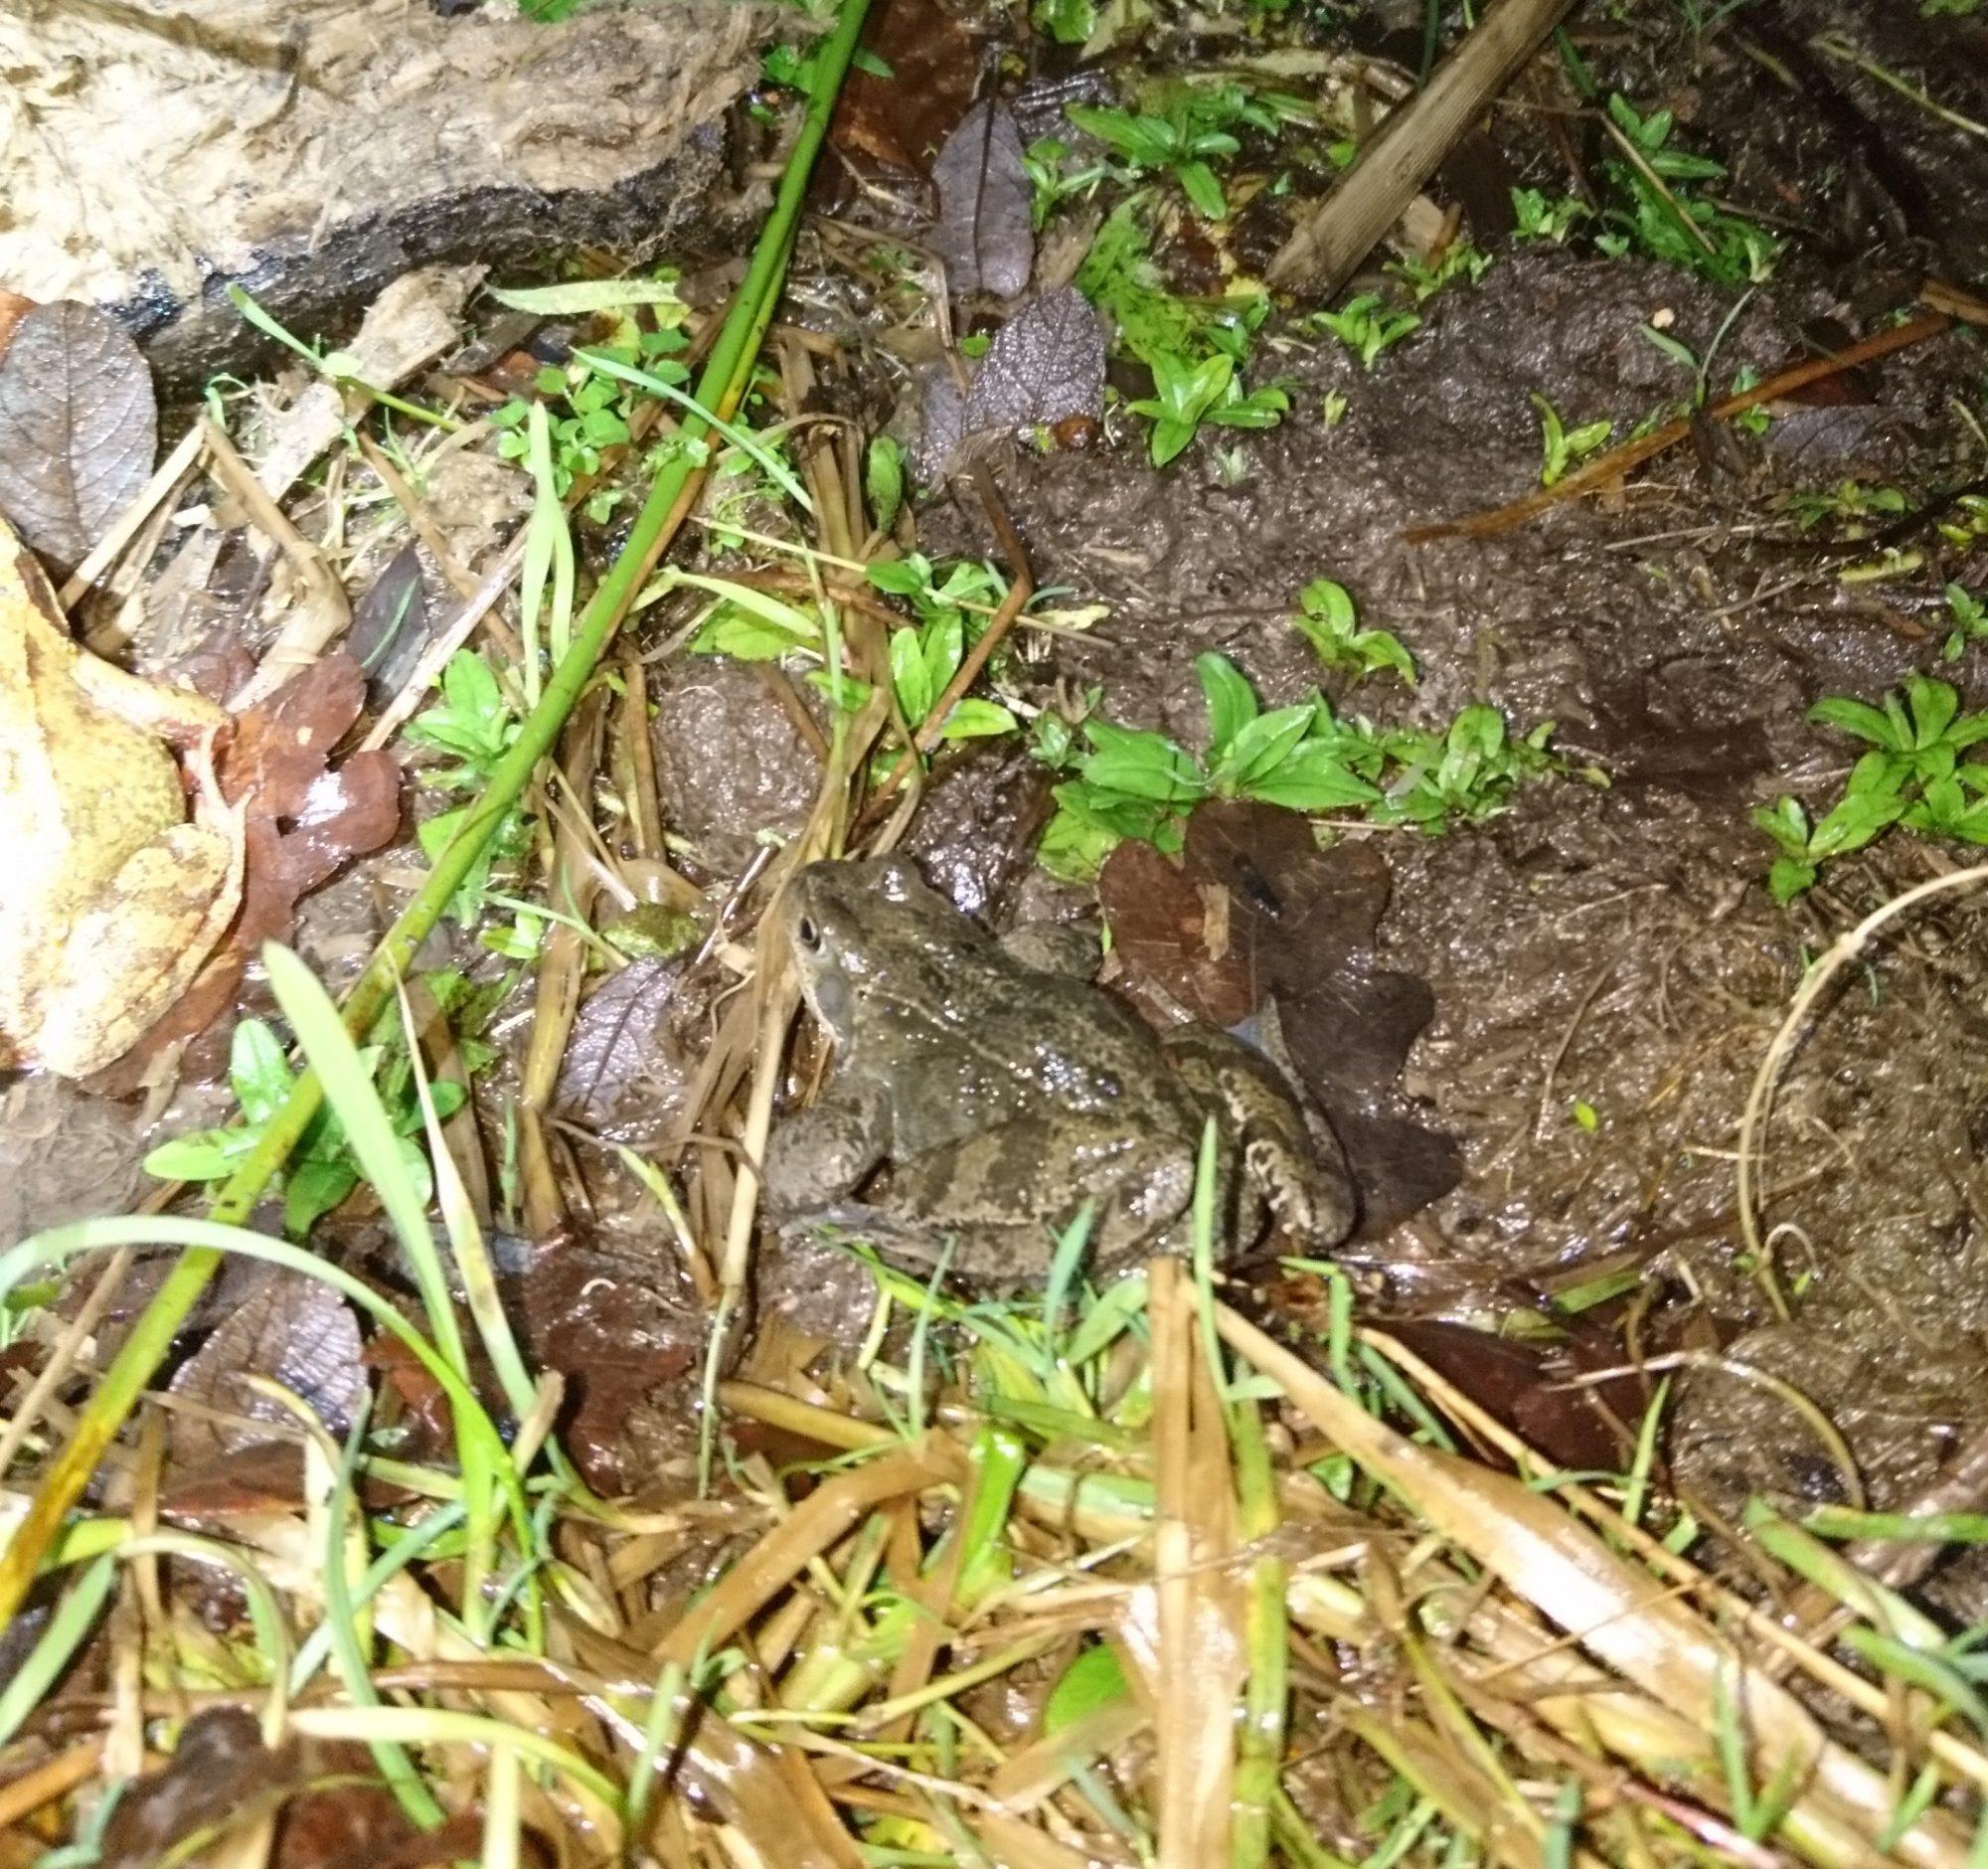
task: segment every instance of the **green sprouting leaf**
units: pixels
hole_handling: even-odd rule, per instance
[[[1380,629],[1359,630],[1352,595],[1333,580],[1315,580],[1300,593],[1300,612],[1293,622],[1327,666],[1352,666],[1364,675],[1389,668],[1410,686],[1416,683],[1416,670],[1408,649],[1391,632]]]
[[[890,658],[894,693],[908,723],[915,729],[929,712],[937,692],[931,684],[926,662],[914,627],[893,631],[890,644]]]
[[[1785,906],[1814,885],[1818,875],[1816,865],[1801,858],[1785,855],[1776,859],[1770,867],[1768,882],[1771,897],[1777,905]]]
[[[1081,763],[1081,776],[1093,786],[1117,791],[1135,799],[1170,805],[1187,805],[1206,795],[1206,779],[1190,757],[1162,735],[1120,728],[1096,719],[1084,724],[1084,734],[1092,749]]]
[[[1219,762],[1233,741],[1258,715],[1258,705],[1252,687],[1227,658],[1212,652],[1197,656],[1196,670],[1210,713],[1210,757]]]
[[[881,533],[892,531],[902,508],[905,482],[903,445],[892,437],[879,435],[872,440],[866,453],[865,490],[874,525]]]
[[[1808,850],[1810,826],[1807,814],[1796,798],[1784,795],[1769,806],[1757,807],[1752,814],[1752,822],[1773,840],[1786,856],[1804,858]]]
[[[1097,13],[1094,0],[1036,0],[1030,13],[1034,23],[1045,30],[1059,45],[1081,46],[1090,40],[1097,29]]]
[[[1315,323],[1356,353],[1364,370],[1372,371],[1382,353],[1419,327],[1421,320],[1417,314],[1404,310],[1390,310],[1379,294],[1369,293],[1356,296],[1337,312],[1325,311],[1315,314]]]
[[[269,1023],[258,1018],[245,1018],[239,1022],[231,1039],[229,1081],[246,1122],[252,1124],[264,1123],[291,1092],[293,1077],[284,1050]]]
[[[1250,794],[1284,765],[1312,725],[1317,711],[1315,704],[1307,703],[1271,711],[1246,722],[1214,760],[1211,777],[1215,791],[1225,795]]]
[[[1045,1701],[1042,1719],[1043,1734],[1048,1738],[1104,1707],[1126,1700],[1130,1690],[1114,1647],[1101,1642],[1083,1648],[1065,1670]]]
[[[1348,809],[1376,805],[1383,797],[1381,790],[1349,769],[1336,750],[1326,742],[1301,742],[1272,771],[1250,783],[1247,795],[1262,802],[1306,812]]]
[[[1568,431],[1557,411],[1547,398],[1536,393],[1530,398],[1539,414],[1542,432],[1542,486],[1552,486],[1571,468],[1602,445],[1612,431],[1612,422],[1600,419]]]
[[[167,1140],[151,1149],[142,1160],[144,1172],[161,1179],[202,1183],[224,1178],[232,1173],[258,1140],[256,1129],[248,1126],[238,1125],[204,1130]]]
[[[1199,159],[1192,159],[1179,164],[1174,171],[1190,203],[1204,220],[1215,221],[1225,219],[1228,214],[1228,204],[1220,181],[1206,162]]]
[[[284,1188],[284,1225],[286,1233],[297,1240],[306,1236],[317,1220],[340,1204],[358,1186],[358,1172],[344,1159],[307,1158],[292,1166]]]
[[[1019,723],[1008,708],[992,701],[968,696],[956,703],[947,715],[940,733],[941,740],[952,741],[994,736],[1019,730]]]
[[[1908,736],[1902,736],[1887,714],[1865,703],[1846,697],[1825,697],[1809,709],[1809,718],[1818,723],[1832,726],[1891,751],[1905,751],[1909,744]]]

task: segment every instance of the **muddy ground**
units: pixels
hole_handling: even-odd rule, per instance
[[[1902,484],[1922,508],[1988,474],[1977,426],[1988,343],[1959,331],[1855,373],[1843,396],[1782,412],[1764,436],[1670,452],[1606,504],[1572,504],[1493,540],[1407,545],[1404,530],[1517,498],[1538,482],[1537,394],[1574,422],[1632,422],[1690,386],[1637,326],[1654,322],[1704,354],[1736,298],[1659,262],[1486,242],[1494,265],[1423,306],[1424,327],[1370,375],[1325,340],[1269,336],[1297,414],[1243,440],[1233,480],[1205,440],[1156,474],[1129,423],[1086,453],[1009,452],[994,469],[1039,579],[1110,607],[1088,638],[1060,638],[1022,677],[1032,692],[1101,682],[1110,717],[1194,740],[1204,731],[1193,658],[1212,647],[1236,659],[1268,702],[1298,699],[1318,670],[1287,618],[1304,582],[1330,576],[1414,653],[1421,688],[1326,683],[1340,707],[1435,723],[1486,700],[1523,726],[1550,719],[1574,773],[1530,784],[1506,816],[1438,838],[1375,832],[1394,876],[1379,957],[1428,983],[1436,1008],[1400,1088],[1462,1160],[1456,1188],[1353,1253],[1377,1314],[1500,1329],[1601,1272],[1644,1271],[1641,1292],[1589,1317],[1605,1349],[1724,1351],[1794,1383],[1843,1427],[1878,1502],[1908,1499],[1981,1422],[1988,1300],[1988,1212],[1978,1156],[1988,1119],[1987,910],[1952,897],[1914,918],[1834,995],[1783,1088],[1762,1176],[1791,1322],[1777,1323],[1762,1279],[1740,1263],[1733,1154],[1749,1085],[1809,957],[1878,903],[1966,855],[1903,836],[1838,866],[1792,910],[1767,897],[1768,846],[1749,813],[1782,792],[1826,799],[1849,765],[1848,744],[1805,718],[1823,694],[1873,699],[1938,657],[1943,578],[1981,586],[1988,563],[1978,542],[1898,583],[1841,585],[1824,540],[1785,521],[1783,495],[1853,477]],[[1732,163],[1733,193],[1798,239],[1724,336],[1718,370],[1773,370],[1905,303],[1926,271],[1972,282],[1988,264],[1988,146],[1811,49],[1837,24],[1901,66],[1938,52],[1954,108],[1988,116],[1988,20],[1916,21],[1912,9],[1761,3],[1705,40],[1670,6],[1623,7],[1576,20],[1581,47],[1608,82],[1675,106],[1694,140]],[[571,1369],[627,1351],[639,1409],[619,1389],[595,1455],[629,1484],[651,1479],[679,1437],[701,1324],[649,1220],[628,1220],[601,1162],[588,1239],[516,1251],[537,1348]],[[760,832],[795,830],[816,782],[805,744],[750,670],[681,656],[654,669],[664,806],[716,877],[743,869]],[[167,1112],[20,1081],[1,1093],[0,1235],[126,1203],[143,1134],[215,1118],[213,1094],[186,1089]],[[1702,1370],[1689,1381],[1671,1444],[1681,1482],[1729,1511],[1752,1488],[1801,1499],[1842,1496],[1841,1476],[1795,1415],[1757,1386]],[[1010,914],[1063,900],[1027,870],[1043,775],[1013,761],[937,785],[913,841],[965,906]],[[398,896],[364,870],[312,922],[335,978]],[[1518,177],[1551,183],[1548,85],[1529,78],[1492,121]],[[701,999],[681,1017],[673,1072],[614,1133],[664,1135],[711,1024]],[[993,551],[980,518],[937,497],[919,513],[924,551]],[[862,1313],[854,1286],[815,1282],[806,1328]],[[1937,671],[1988,702],[1988,648]],[[1347,399],[1337,426],[1316,417],[1328,393]]]

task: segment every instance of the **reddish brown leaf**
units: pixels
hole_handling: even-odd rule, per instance
[[[1445,1321],[1389,1323],[1387,1330],[1458,1389],[1551,1459],[1568,1468],[1591,1471],[1618,1471],[1628,1452],[1619,1423],[1635,1424],[1648,1404],[1650,1384],[1627,1376],[1592,1387],[1569,1387],[1569,1379],[1596,1359],[1570,1353],[1568,1347],[1522,1342]],[[1620,1362],[1619,1346],[1609,1343],[1605,1361]]]
[[[275,693],[241,715],[217,769],[226,799],[244,804],[246,858],[243,906],[227,940],[174,1008],[126,1056],[91,1080],[91,1089],[115,1096],[141,1086],[151,1062],[170,1046],[212,1027],[233,1004],[248,962],[264,941],[288,939],[298,899],[321,885],[351,858],[382,848],[398,834],[401,820],[400,767],[385,751],[356,753],[331,769],[329,755],[359,717],[365,698],[365,674],[351,657],[335,654],[300,669]]]
[[[261,1515],[292,1513],[303,1504],[303,1463],[301,1447],[293,1441],[267,1440],[186,1465],[176,1459],[168,1470],[160,1504],[162,1514],[179,1525],[225,1532],[233,1522]]]
[[[0,285],[0,354],[3,354],[21,320],[36,306],[36,301]]]
[[[1370,844],[1346,843],[1321,852],[1303,815],[1266,804],[1220,802],[1202,806],[1190,818],[1181,860],[1173,863],[1146,844],[1128,841],[1114,849],[1099,878],[1099,899],[1112,928],[1113,945],[1130,974],[1155,987],[1194,1017],[1226,1028],[1244,1019],[1273,991],[1305,990],[1369,949],[1391,885],[1386,861]]]
[[[701,1351],[699,1306],[655,1275],[655,1270],[570,1239],[538,1247],[509,1295],[533,1366],[558,1371],[567,1379],[566,1406],[559,1425],[560,1440],[591,1486],[616,1493],[639,1486],[654,1469],[654,1444],[660,1433],[683,1422],[679,1404],[657,1409],[659,1394],[694,1371]]]
[[[1373,944],[1392,882],[1386,860],[1372,844],[1345,842],[1321,851],[1301,813],[1242,801],[1203,804],[1189,819],[1181,859],[1172,862],[1147,845],[1127,841],[1113,852],[1099,878],[1099,893],[1133,996],[1227,1029],[1241,1025],[1272,1000],[1291,1063],[1333,1125],[1360,1193],[1359,1238],[1374,1240],[1456,1185],[1461,1163],[1449,1141],[1419,1123],[1395,1087],[1411,1044],[1433,1014],[1433,998],[1423,980],[1377,965]]]
[[[185,1724],[170,1762],[125,1789],[105,1827],[99,1860],[104,1869],[137,1869],[175,1858],[196,1839],[221,1838],[233,1826],[281,1809],[267,1860],[278,1869],[382,1869],[473,1857],[479,1830],[472,1815],[461,1816],[431,1837],[418,1832],[381,1783],[372,1757],[360,1745],[291,1740],[273,1751],[263,1747],[257,1719],[245,1709],[228,1707],[201,1711]]]
[[[889,79],[859,69],[851,71],[842,88],[830,133],[835,146],[846,155],[861,155],[903,174],[924,174],[939,145],[966,112],[978,84],[981,42],[955,14],[933,0],[880,0],[868,16],[862,47],[886,63],[894,74]]]

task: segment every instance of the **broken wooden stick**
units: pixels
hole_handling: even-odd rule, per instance
[[[1313,215],[1288,238],[1264,275],[1273,288],[1305,283],[1328,293],[1340,286],[1392,227],[1457,142],[1571,7],[1573,0],[1499,0],[1441,65],[1421,93],[1393,112],[1344,178]]]

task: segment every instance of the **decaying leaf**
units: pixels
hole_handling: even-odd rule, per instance
[[[1101,412],[1106,356],[1104,331],[1091,305],[1075,286],[1067,286],[1029,301],[996,335],[962,399],[945,371],[925,373],[923,423],[915,463],[919,478],[930,484],[945,478],[978,439],[1081,417],[1095,420]]]
[[[1637,1422],[1648,1405],[1650,1385],[1647,1379],[1623,1378],[1595,1388],[1571,1385],[1576,1366],[1563,1348],[1519,1340],[1447,1321],[1391,1321],[1389,1331],[1423,1361],[1553,1460],[1569,1469],[1616,1469],[1626,1454],[1619,1432],[1602,1410],[1604,1401],[1620,1421]],[[1620,1344],[1605,1340],[1610,1360],[1620,1357]]]
[[[272,1271],[220,1324],[174,1376],[168,1388],[177,1397],[200,1404],[203,1412],[173,1411],[170,1446],[174,1459],[198,1461],[219,1453],[235,1453],[267,1438],[254,1424],[294,1426],[293,1418],[276,1403],[249,1386],[247,1377],[270,1377],[306,1402],[335,1437],[343,1434],[366,1389],[361,1335],[346,1299],[321,1282],[298,1274]],[[244,1418],[238,1422],[215,1420],[214,1415]]]
[[[354,605],[344,647],[368,673],[369,692],[377,706],[384,706],[412,677],[428,642],[437,611],[444,607],[432,599],[418,544],[411,539],[391,557]]]
[[[866,18],[863,49],[888,69],[888,75],[858,66],[851,70],[839,94],[829,134],[841,155],[863,157],[902,174],[921,174],[946,135],[969,106],[981,68],[980,40],[957,11],[935,0],[878,0]]]
[[[34,307],[36,301],[0,285],[0,353],[4,351],[21,319]]]
[[[637,957],[594,990],[577,1015],[563,1061],[559,1083],[559,1104],[571,1117],[596,1125],[608,1119],[627,1091],[651,1077],[664,1062],[670,1040],[665,1021],[671,979],[679,970],[679,963],[653,955]]]
[[[472,1824],[459,1818],[450,1831],[423,1838],[381,1783],[372,1757],[358,1745],[291,1739],[273,1751],[264,1747],[256,1717],[242,1707],[207,1708],[187,1720],[167,1765],[130,1784],[118,1799],[104,1830],[98,1862],[102,1869],[141,1869],[172,1860],[219,1860],[221,1852],[198,1847],[209,1838],[218,1843],[232,1829],[281,1811],[266,1859],[273,1869],[385,1869],[396,1861],[443,1861],[475,1853],[477,1834]]]
[[[982,290],[1012,300],[1027,288],[1034,259],[1030,183],[1024,166],[1022,139],[1013,114],[992,94],[968,111],[947,139],[931,170],[939,199],[939,217],[928,243],[946,264],[948,286],[955,297]]]
[[[175,1007],[122,1059],[92,1080],[92,1088],[116,1095],[142,1084],[148,1066],[168,1047],[207,1029],[231,1007],[249,960],[266,940],[288,938],[298,899],[324,884],[345,862],[391,843],[401,823],[401,771],[391,753],[356,752],[331,768],[327,757],[360,716],[366,677],[350,656],[324,657],[297,671],[278,691],[242,714],[218,768],[223,795],[245,809],[246,866],[242,908],[226,941]]]
[[[1189,817],[1181,859],[1173,863],[1148,844],[1127,840],[1115,849],[1099,874],[1099,898],[1112,927],[1114,949],[1132,974],[1158,987],[1190,1016],[1227,1028],[1246,1018],[1268,994],[1301,995],[1326,975],[1342,975],[1353,956],[1368,954],[1391,888],[1388,863],[1373,844],[1348,841],[1321,852],[1304,815],[1275,806],[1227,801],[1205,804]]]
[[[1361,1196],[1358,1238],[1376,1239],[1455,1185],[1461,1166],[1451,1143],[1417,1121],[1396,1085],[1412,1042],[1434,1013],[1433,997],[1418,977],[1377,966],[1372,946],[1392,882],[1385,858],[1369,843],[1344,842],[1322,852],[1302,814],[1259,803],[1217,801],[1200,806],[1189,819],[1179,863],[1131,839],[1116,848],[1099,875],[1099,895],[1132,992],[1226,1029],[1242,1025],[1264,1005],[1274,1003],[1279,1038],[1305,1087],[1330,1120]]]
[[[74,569],[149,476],[157,447],[157,411],[150,371],[136,345],[115,318],[86,304],[63,301],[34,307],[21,318],[0,360],[0,510],[61,578]]]
[[[578,1238],[534,1249],[506,1294],[510,1311],[534,1368],[561,1373],[567,1384],[561,1439],[588,1483],[609,1493],[648,1483],[668,1443],[684,1431],[683,1399],[671,1387],[692,1376],[702,1352],[698,1303],[683,1274],[666,1270],[651,1257],[610,1252]]]

